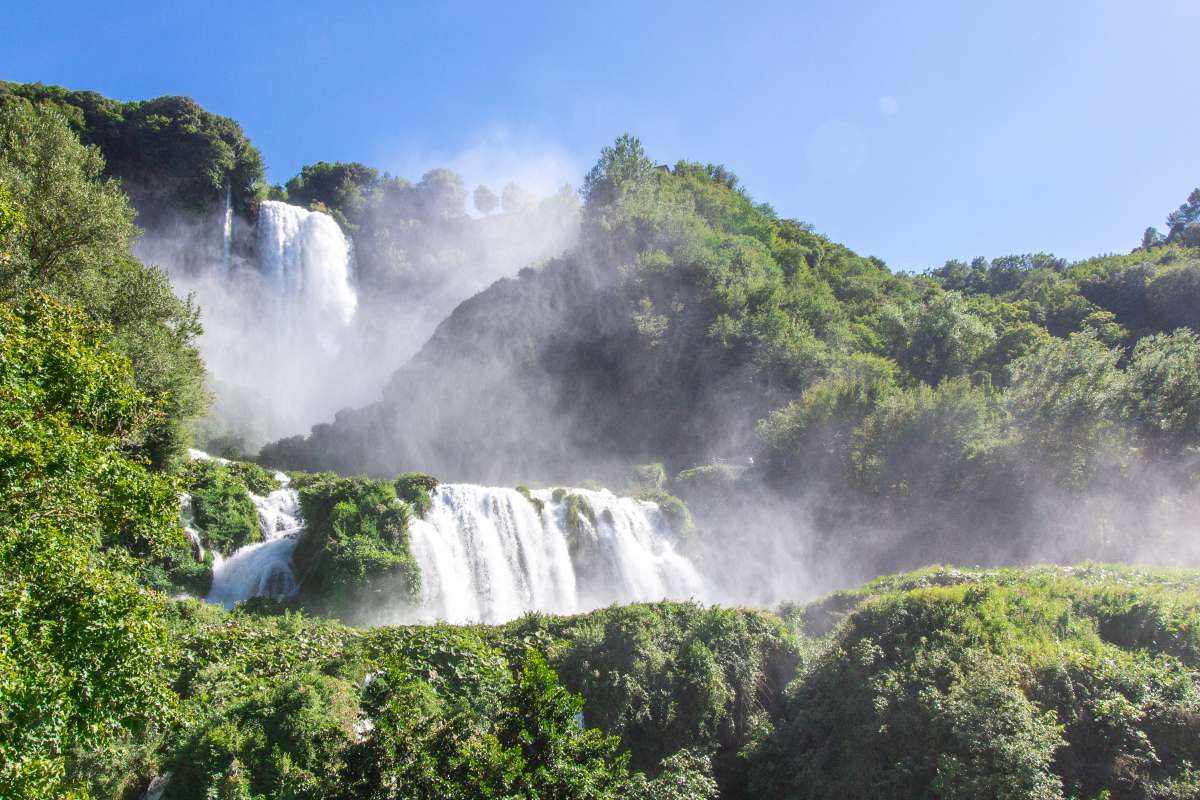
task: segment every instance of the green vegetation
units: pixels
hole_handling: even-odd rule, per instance
[[[779,707],[785,685],[794,672],[800,652],[798,642],[778,620],[766,613],[701,607],[694,604],[666,603],[612,608],[573,618],[530,616],[499,629],[507,637],[544,642],[564,684],[583,695],[585,722],[618,737],[630,752],[633,768],[654,774],[677,753],[692,751],[708,756],[726,798],[742,796],[748,778],[738,752],[768,727],[772,711]]]
[[[225,555],[229,555],[239,548],[261,540],[262,534],[258,512],[247,492],[247,488],[237,475],[232,467],[213,460],[195,460],[188,465],[184,486],[191,496],[195,522],[204,535],[207,545]]]
[[[84,144],[98,147],[106,163],[105,175],[119,179],[124,191],[132,195],[144,218],[174,208],[200,213],[223,201],[226,186],[230,187],[236,208],[244,214],[256,204],[262,193],[263,163],[260,153],[250,144],[236,121],[209,113],[188,97],[167,97],[124,103],[87,91],[70,91],[61,87],[0,81],[0,107],[30,103],[57,110],[67,119]]]
[[[660,462],[650,464],[636,465],[631,468],[629,482],[631,487],[635,489],[656,490],[663,488],[667,480],[666,467]]]
[[[293,557],[302,586],[301,602],[314,610],[342,615],[352,619],[373,597],[390,601],[400,598],[416,599],[420,589],[420,571],[409,550],[408,522],[413,512],[409,504],[399,499],[392,483],[364,478],[341,478],[328,473],[300,477],[296,480],[305,527]]]
[[[265,496],[280,488],[280,483],[271,472],[256,463],[245,461],[231,461],[226,467],[232,478],[238,481],[249,491],[260,496]]]
[[[807,665],[789,691],[787,709],[773,732],[750,757],[754,790],[764,796],[811,797],[917,797],[932,792],[941,797],[1187,797],[1197,793],[1198,717],[1196,623],[1200,621],[1196,574],[1179,572],[1139,573],[1124,567],[983,572],[934,570],[886,579],[791,614],[805,628],[826,629],[831,617],[843,616],[822,653]]]
[[[170,668],[180,697],[183,724],[162,737],[129,743],[135,758],[93,766],[95,795],[113,798],[145,786],[151,774],[170,772],[165,798],[246,797],[367,798],[480,796],[589,798],[716,797],[708,758],[684,750],[673,754],[652,775],[630,773],[620,738],[596,726],[581,727],[578,716],[587,701],[559,682],[557,656],[531,644],[547,642],[544,626],[574,622],[535,618],[503,628],[469,629],[440,626],[359,631],[297,615],[267,616],[226,612],[191,601],[177,603],[170,627],[179,648]],[[620,658],[658,655],[652,638],[622,646]],[[670,681],[672,676],[642,674],[636,680]],[[680,794],[691,786],[701,791],[699,795]],[[703,680],[704,674],[690,675],[680,680]],[[683,633],[687,624],[664,628]],[[603,625],[602,613],[590,622]]]
[[[565,506],[567,529],[572,538],[573,548],[577,546],[584,531],[582,524],[585,519],[592,526],[596,525],[597,518],[592,505],[584,495],[568,492],[563,495]]]
[[[545,506],[545,502],[539,498],[533,496],[531,491],[527,485],[518,485],[515,490],[522,495],[526,500],[532,504],[540,516]]]
[[[139,587],[132,576],[139,562],[162,556],[184,536],[178,527],[176,487],[170,479],[153,473],[125,448],[154,420],[154,403],[137,389],[128,361],[106,346],[111,333],[90,323],[82,313],[37,294],[17,307],[0,303],[0,795],[16,798],[55,797],[69,788],[66,753],[76,748],[106,753],[125,736],[137,735],[172,719],[172,696],[159,670],[167,652],[167,634],[158,621],[163,598]]]
[[[681,538],[686,538],[693,532],[694,524],[691,514],[686,504],[679,498],[662,489],[642,489],[633,494],[637,499],[656,503],[670,524],[673,532]]]
[[[140,264],[129,254],[130,241],[136,231],[127,201],[116,183],[99,179],[105,166],[97,148],[79,144],[62,114],[52,108],[19,101],[0,106],[0,182],[10,207],[0,275],[0,301],[16,303],[36,292],[46,292],[61,301],[76,305],[107,330],[109,347],[132,361],[133,375],[140,390],[155,402],[157,413],[142,429],[137,443],[158,467],[180,458],[189,440],[189,423],[204,411],[208,402],[203,390],[203,365],[194,344],[200,330],[196,306],[176,298],[163,271]]]
[[[408,503],[416,516],[423,517],[428,511],[431,504],[431,498],[430,494],[437,486],[439,482],[436,478],[422,473],[411,472],[398,475],[394,483],[395,491],[398,497]]]
[[[496,796],[593,798],[912,797],[1186,797],[1194,795],[1198,745],[1200,576],[1190,571],[1149,571],[1094,566],[978,571],[938,568],[881,579],[862,588],[773,614],[668,603],[611,608],[573,617],[530,616],[499,627],[427,626],[358,630],[296,614],[229,613],[194,601],[179,601],[165,620],[177,648],[164,670],[178,693],[179,723],[124,740],[121,750],[77,762],[97,798],[142,790],[152,775],[171,772],[165,798],[244,797],[471,797],[485,787]]]

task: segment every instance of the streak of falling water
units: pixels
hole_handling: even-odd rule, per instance
[[[275,477],[282,480],[283,486],[264,497],[250,494],[258,512],[263,541],[240,548],[226,559],[214,552],[212,585],[205,600],[232,608],[236,603],[258,596],[283,598],[295,593],[298,588],[292,557],[302,525],[299,514],[298,493],[287,485],[287,478],[281,473]]]

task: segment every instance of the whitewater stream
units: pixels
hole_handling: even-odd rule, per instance
[[[415,608],[401,597],[379,599],[377,608],[364,609],[364,617],[386,622],[501,623],[531,611],[569,614],[610,604],[698,597],[704,584],[694,565],[675,548],[675,534],[657,504],[615,495],[608,491],[570,490],[588,500],[596,521],[581,516],[576,526],[569,525],[566,498],[549,489],[533,491],[529,499],[514,489],[443,483],[432,492],[430,509],[423,519],[412,519],[409,528],[410,548],[422,574],[422,590]],[[227,558],[215,557],[212,588],[205,599],[228,607],[255,596],[287,597],[299,589],[291,558],[302,527],[297,492],[286,485],[265,497],[251,495],[259,513],[264,541],[241,548]],[[193,542],[200,540],[191,526]]]

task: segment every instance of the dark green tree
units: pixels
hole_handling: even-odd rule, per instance
[[[125,449],[154,418],[154,403],[136,388],[129,362],[105,345],[106,334],[79,313],[39,294],[15,307],[0,303],[0,795],[13,799],[61,796],[67,791],[65,755],[73,749],[102,750],[123,736],[167,720],[172,699],[162,668],[168,642],[158,619],[162,599],[138,587],[128,573],[129,553],[161,554],[183,538],[178,522],[176,487],[165,477],[151,473]]]
[[[500,200],[490,188],[481,184],[475,190],[473,194],[473,200],[475,208],[482,214],[486,216],[492,213],[500,205]]]
[[[0,179],[19,222],[3,243],[5,268],[0,275],[0,300],[16,301],[40,290],[79,306],[110,331],[110,344],[133,362],[134,376],[142,390],[156,401],[160,411],[154,423],[144,427],[142,445],[160,467],[180,455],[189,440],[189,422],[204,412],[208,401],[203,389],[204,367],[194,343],[201,330],[198,310],[190,299],[178,300],[164,272],[138,263],[130,253],[131,238],[137,234],[133,214],[117,181],[102,179],[104,163],[98,148],[79,143],[59,110],[18,101],[0,108]]]

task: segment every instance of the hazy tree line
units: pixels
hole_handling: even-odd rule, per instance
[[[775,532],[868,573],[942,558],[991,561],[1028,558],[1143,557],[1180,562],[1194,552],[1184,524],[1194,498],[1200,414],[1200,317],[1200,253],[1183,242],[1190,205],[1171,215],[1174,239],[1147,249],[1071,263],[1041,253],[950,263],[922,275],[897,274],[753,200],[724,167],[684,162],[659,170],[630,136],[607,148],[583,184],[583,238],[577,249],[516,281],[502,281],[458,309],[416,359],[397,374],[384,401],[264,450],[263,457],[284,465],[388,473],[415,467],[461,480],[620,480],[626,464],[661,461],[682,478],[670,488],[703,504],[706,494],[726,493],[730,519],[708,519],[716,547],[763,498],[788,510],[768,522]],[[1047,504],[1073,508],[1072,513],[1046,514]]]

